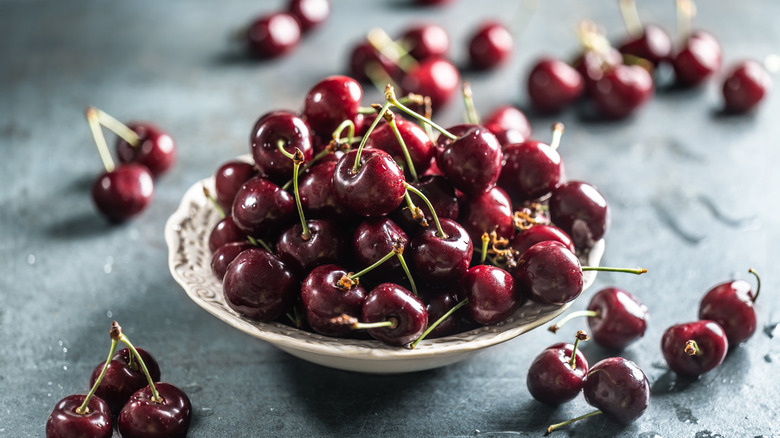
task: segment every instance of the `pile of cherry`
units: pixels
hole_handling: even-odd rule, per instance
[[[158,437],[177,438],[186,436],[191,422],[192,410],[190,400],[182,390],[169,383],[160,382],[160,368],[154,357],[143,349],[134,347],[117,323],[113,322],[110,332],[111,342],[110,352],[106,361],[97,365],[90,378],[91,389],[87,395],[81,394],[67,396],[56,404],[46,423],[46,438],[88,437],[111,438],[115,423],[122,438],[141,438]],[[128,348],[115,351],[121,340]]]

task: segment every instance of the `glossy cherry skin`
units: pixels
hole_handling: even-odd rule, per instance
[[[289,52],[299,44],[301,37],[301,27],[297,19],[291,14],[284,12],[277,12],[259,17],[250,24],[247,31],[247,41],[249,50],[252,55],[260,59],[266,59],[278,57]]]
[[[251,236],[262,238],[275,237],[283,229],[290,225],[295,217],[295,202],[293,196],[265,178],[255,177],[246,182],[237,193],[232,208],[232,218],[240,230]]]
[[[737,280],[720,284],[710,289],[702,299],[699,308],[699,319],[714,321],[719,324],[726,334],[730,346],[736,346],[750,338],[756,330],[757,320],[754,305],[754,295],[749,284],[741,280]]]
[[[443,218],[457,219],[459,214],[460,209],[455,190],[451,183],[442,175],[424,175],[416,182],[410,184],[424,194],[432,205],[438,217]],[[408,208],[403,204],[394,212],[392,216],[401,227],[411,232],[416,232],[420,226],[414,219]],[[429,225],[434,225],[433,217],[427,205],[421,200],[415,202],[415,205],[421,209]],[[416,195],[415,194],[410,194],[414,200]]]
[[[685,45],[674,57],[673,64],[677,83],[686,86],[694,86],[702,83],[720,69],[722,64],[722,50],[720,44],[710,33],[702,31],[695,31],[689,37]]]
[[[641,35],[628,39],[621,44],[618,49],[622,54],[635,56],[647,60],[655,66],[659,65],[661,62],[670,60],[672,53],[672,42],[668,33],[659,26],[651,24],[645,24]]]
[[[586,250],[590,248],[607,233],[610,223],[610,213],[608,205],[602,194],[593,186],[587,183],[579,181],[569,181],[558,186],[553,192],[549,202],[550,217],[553,223],[567,233],[572,239],[577,250]]]
[[[314,219],[306,221],[311,234],[309,240],[304,240],[302,236],[302,227],[300,223],[294,225],[283,232],[276,243],[276,252],[281,260],[302,278],[315,267],[324,264],[340,262],[346,258],[348,243],[346,235],[342,228],[332,221],[319,219]]]
[[[421,61],[432,58],[442,58],[446,56],[450,46],[450,42],[448,34],[444,28],[438,25],[432,24],[419,24],[406,29],[400,38],[400,42],[414,59]]]
[[[723,83],[722,92],[724,99],[724,107],[726,111],[734,113],[743,113],[748,112],[755,108],[764,98],[771,89],[772,85],[771,77],[765,69],[757,62],[753,60],[746,60],[733,67]]]
[[[522,143],[505,146],[503,153],[504,161],[497,184],[506,191],[514,202],[519,203],[536,200],[547,196],[559,185],[565,180],[563,161],[557,150],[544,143],[534,140],[527,140]]]
[[[405,346],[419,337],[427,327],[428,321],[428,315],[424,303],[408,290],[394,283],[382,283],[374,288],[367,296],[362,309],[362,322],[369,323],[393,320],[397,322],[395,327],[384,327],[368,329],[368,333],[376,339],[388,345],[395,346]]]
[[[501,145],[493,134],[487,128],[475,125],[456,140],[443,144],[437,141],[437,148],[441,146],[441,152],[437,154],[436,159],[438,167],[456,188],[464,193],[474,195],[488,191],[495,185],[501,171],[503,155]]]
[[[582,77],[585,82],[585,93],[591,94],[595,85],[603,76],[606,71],[623,63],[623,59],[622,54],[616,49],[610,47],[608,51],[599,52],[592,50],[585,50],[580,57],[575,60],[572,64]]]
[[[506,26],[496,21],[491,20],[481,24],[471,38],[468,45],[470,64],[473,68],[484,70],[494,68],[508,60],[511,55],[514,44],[513,36]]]
[[[571,105],[583,95],[585,90],[585,81],[578,71],[563,61],[551,58],[542,58],[532,67],[527,80],[527,91],[533,107],[544,113],[556,113]]]
[[[66,396],[56,404],[46,423],[46,438],[64,438],[79,437],[110,438],[113,434],[111,412],[107,404],[99,397],[93,396],[87,406],[88,412],[82,415],[76,412],[86,398],[86,394],[79,394]]]
[[[381,53],[368,41],[363,41],[354,47],[350,53],[349,64],[349,71],[351,76],[355,79],[363,83],[371,83],[371,69],[379,68],[385,72],[391,78],[398,78],[400,75],[400,68],[389,58]]]
[[[154,187],[152,175],[146,167],[140,164],[128,163],[116,167],[112,172],[106,172],[99,176],[92,186],[91,192],[93,201],[100,213],[113,223],[119,223],[138,215],[152,202]]]
[[[117,415],[133,393],[147,385],[148,381],[138,362],[134,359],[134,369],[129,366],[129,350],[125,348],[115,353],[110,362],[105,375],[95,394],[105,401],[113,415]],[[142,348],[137,348],[153,380],[160,380],[160,371],[158,363],[152,355]],[[101,373],[105,363],[97,364],[90,377],[90,387],[92,387]]]
[[[247,241],[247,236],[235,223],[232,216],[227,216],[219,221],[212,230],[209,237],[209,248],[212,253],[216,252],[221,247],[226,244],[233,242],[243,242]]]
[[[253,164],[242,161],[232,160],[221,165],[215,174],[215,190],[216,200],[226,213],[230,214],[235,195],[245,182],[258,174],[257,168]]]
[[[217,278],[221,281],[223,279],[228,266],[240,253],[247,249],[255,247],[251,243],[245,240],[240,242],[231,242],[221,246],[212,254],[211,267],[212,271]]]
[[[598,362],[589,369],[583,384],[583,393],[587,402],[603,412],[606,416],[615,421],[625,425],[629,424],[641,416],[648,406],[650,397],[650,385],[645,373],[632,361],[619,357],[611,357]]]
[[[441,226],[447,237],[443,238],[437,236],[437,230],[434,225],[423,229],[414,236],[410,244],[409,251],[418,280],[433,286],[444,286],[458,282],[468,269],[473,253],[472,242],[466,230],[454,220],[440,217]]]
[[[514,278],[509,273],[502,269],[491,265],[476,265],[465,273],[460,282],[469,301],[468,305],[469,315],[475,322],[485,325],[497,324],[513,314],[520,307],[521,298],[520,293],[516,290]]]
[[[517,263],[517,267],[514,275],[523,296],[540,303],[560,305],[573,300],[581,294],[583,287],[583,275],[579,261],[575,255],[563,245],[554,241],[548,241],[535,244],[522,254]]]
[[[553,405],[558,405],[574,399],[582,391],[583,380],[588,370],[588,363],[580,348],[576,352],[575,367],[571,368],[570,361],[575,348],[572,344],[564,343],[557,343],[547,348],[534,359],[529,368],[526,381],[528,390],[535,399],[541,402]]]
[[[633,295],[626,291],[616,288],[605,288],[594,294],[588,306],[588,310],[597,312],[599,316],[592,316],[588,317],[591,338],[597,343],[605,348],[618,350],[623,349],[643,336],[645,332],[649,318],[649,312],[646,306]]]
[[[619,65],[605,72],[603,76],[591,90],[591,95],[597,108],[601,114],[609,118],[621,118],[626,117],[634,112],[648,101],[654,95],[654,85],[652,77],[646,69],[638,65]]]
[[[190,400],[182,390],[171,384],[162,382],[156,382],[155,387],[163,401],[159,403],[152,400],[153,395],[150,387],[146,386],[134,393],[119,415],[117,422],[118,430],[123,438],[182,438],[186,436],[191,422],[192,410]]]
[[[337,75],[328,77],[315,84],[307,94],[304,103],[303,117],[315,133],[324,138],[330,138],[335,129],[345,120],[350,120],[358,126],[359,113],[358,112],[363,94],[362,88],[358,82],[350,77]]]
[[[538,224],[519,232],[510,240],[509,247],[513,249],[518,258],[529,248],[537,243],[545,241],[556,241],[562,244],[573,253],[575,252],[575,247],[570,237],[561,229],[553,225]]]
[[[333,194],[337,202],[345,205],[356,214],[368,217],[377,217],[387,215],[399,206],[403,200],[406,189],[403,172],[391,155],[382,150],[371,148],[364,148],[359,159],[359,167],[357,171],[353,172],[354,163],[358,150],[349,150],[337,163],[333,173],[332,186]]]
[[[447,104],[458,92],[460,84],[460,75],[456,67],[450,62],[444,59],[438,58],[432,58],[423,61],[405,75],[401,81],[401,87],[405,93],[412,93],[430,97],[433,109],[438,109]]]
[[[389,218],[382,218],[370,218],[360,223],[356,228],[352,240],[353,252],[357,262],[361,269],[372,265],[393,250],[395,243],[401,243],[405,248],[410,240],[402,228]],[[366,278],[371,279],[381,278],[398,280],[405,275],[400,262],[396,256],[366,274]]]
[[[301,287],[301,300],[308,324],[315,332],[328,336],[348,336],[353,330],[347,325],[332,322],[333,318],[345,315],[356,318],[361,316],[362,309],[367,293],[363,286],[358,284],[348,289],[338,286],[339,280],[350,273],[339,266],[332,264],[317,266],[305,278]]]
[[[496,135],[502,145],[522,142],[531,137],[532,133],[532,128],[528,119],[522,111],[514,106],[510,105],[500,105],[493,110],[483,121],[483,125]],[[506,137],[503,139],[512,141],[502,141],[501,136]]]
[[[140,144],[135,147],[131,145],[119,137],[116,144],[117,157],[121,163],[135,162],[146,166],[155,178],[166,172],[175,164],[177,157],[177,151],[175,143],[170,135],[158,127],[152,124],[144,122],[129,123],[127,127],[134,131],[138,136],[140,140]]]
[[[458,221],[468,232],[472,242],[481,242],[481,235],[486,232],[490,234],[494,230],[499,237],[510,239],[514,236],[515,230],[514,226],[512,204],[506,192],[500,188],[494,187],[486,192],[466,198],[462,205],[462,210]]]
[[[330,15],[331,4],[329,0],[289,0],[287,9],[299,22],[302,32],[305,33],[320,25],[326,21]]]
[[[446,313],[458,304],[458,297],[456,292],[450,289],[436,289],[430,288],[421,291],[421,296],[428,314],[429,326],[437,321]],[[461,308],[450,315],[430,332],[425,338],[435,338],[452,335],[459,332],[462,318],[465,309]]]
[[[300,179],[298,187],[302,206],[308,218],[329,219],[344,224],[353,222],[356,217],[346,206],[336,201],[332,188],[332,180],[337,160],[322,160],[309,168],[305,176]]]
[[[434,154],[434,146],[424,129],[412,122],[396,117],[395,123],[404,141],[417,175],[421,175],[430,167]],[[372,131],[365,146],[383,150],[389,153],[403,170],[407,177],[411,178],[406,159],[400,144],[397,139],[389,123],[383,123]]]
[[[716,322],[708,320],[699,320],[697,321],[675,325],[667,329],[662,336],[661,345],[662,353],[670,369],[680,375],[690,377],[696,377],[709,371],[720,365],[728,352],[729,343],[723,328]],[[690,339],[698,344],[699,352],[693,356],[685,352],[686,343]]]
[[[310,161],[313,155],[313,149],[310,129],[307,123],[295,113],[288,111],[275,111],[264,114],[257,120],[250,135],[250,148],[256,167],[271,180],[280,184],[292,178],[294,165],[293,160],[284,155],[279,149],[279,144],[282,144],[286,152],[294,154],[298,148],[303,154],[304,161]]]
[[[249,318],[260,321],[272,321],[292,308],[297,299],[299,291],[299,283],[294,272],[275,255],[264,249],[256,248],[250,248],[240,253],[228,267],[223,280],[223,289],[226,302],[232,309]]]

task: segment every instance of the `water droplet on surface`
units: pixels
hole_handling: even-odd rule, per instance
[[[50,387],[53,383],[52,381],[48,381],[47,383]]]
[[[27,263],[30,265],[34,265],[36,262],[36,256],[33,254],[28,254],[27,259]]]
[[[773,360],[771,355],[769,354],[765,354],[764,357],[765,362],[770,363],[772,363]]]
[[[68,352],[68,351],[67,347],[63,347],[62,351],[64,354]]]
[[[113,314],[110,310],[106,312],[106,316],[109,318],[112,318],[113,316]]]
[[[69,370],[68,369],[68,368],[65,364],[63,367],[64,372],[65,371]]]
[[[769,324],[764,327],[764,332],[770,339],[775,337],[779,323],[775,323],[773,324]]]

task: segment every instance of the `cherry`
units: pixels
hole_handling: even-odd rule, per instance
[[[618,48],[620,52],[626,55],[630,55],[647,60],[657,67],[660,63],[671,59],[672,47],[671,39],[668,33],[660,27],[652,24],[644,24],[641,34],[630,37],[621,43]]]
[[[138,215],[147,208],[153,199],[154,185],[152,175],[146,167],[140,164],[128,163],[106,171],[93,184],[91,192],[93,201],[100,212],[110,221],[114,223],[119,223]]]
[[[230,242],[219,247],[213,254],[211,264],[212,271],[219,280],[223,280],[226,271],[229,264],[242,252],[247,249],[254,247],[249,241],[243,241],[239,242]]]
[[[289,0],[287,10],[298,20],[302,32],[305,33],[320,25],[326,21],[330,14],[330,0]]]
[[[116,147],[117,155],[121,163],[128,163],[133,162],[141,164],[147,167],[154,177],[158,177],[171,168],[176,161],[177,156],[175,143],[169,134],[153,124],[145,122],[129,123],[126,128],[133,132],[136,137],[126,134],[130,142],[121,137],[117,138]]]
[[[690,35],[686,41],[684,46],[675,56],[673,62],[676,80],[680,85],[687,86],[694,86],[702,83],[720,69],[722,62],[722,50],[717,40],[709,33],[702,31],[696,31]]]
[[[572,239],[577,250],[586,250],[590,248],[605,235],[610,223],[610,214],[608,205],[602,194],[593,186],[587,183],[579,181],[569,181],[560,185],[553,191],[549,201],[549,211],[552,222],[566,232]]]
[[[390,154],[382,150],[371,148],[348,151],[338,162],[334,170],[332,186],[335,199],[349,208],[354,212],[363,216],[385,216],[397,208],[403,200],[405,179],[402,171]]]
[[[364,327],[368,329],[368,333],[376,339],[388,345],[397,346],[405,346],[420,336],[426,328],[428,321],[428,316],[425,306],[421,300],[415,296],[408,290],[394,283],[383,283],[373,288],[366,298],[362,310],[362,324],[356,328]],[[369,328],[369,324],[380,325]]]
[[[279,258],[267,250],[258,248],[250,248],[240,253],[228,267],[223,280],[223,289],[226,302],[232,309],[249,318],[260,321],[271,321],[288,311],[294,304],[297,298],[299,290],[299,284],[293,271]]]
[[[486,192],[472,196],[467,197],[462,206],[459,222],[467,231],[472,241],[479,241],[483,233],[490,233],[494,231],[498,237],[509,239],[513,237],[515,230],[513,216],[512,205],[508,195],[502,188],[494,187]]]
[[[357,128],[360,103],[363,93],[361,86],[357,81],[349,77],[336,75],[328,77],[315,84],[305,97],[303,117],[315,133],[325,138],[329,137],[344,120],[350,120]]]
[[[258,176],[246,181],[237,193],[232,208],[232,217],[238,228],[250,236],[264,238],[278,235],[279,231],[288,226],[294,218],[295,201],[290,194],[268,180]]]
[[[425,228],[415,235],[410,243],[411,258],[416,274],[423,282],[436,286],[444,286],[458,282],[466,272],[470,264],[473,253],[473,246],[466,230],[454,220],[445,218],[439,218],[440,229],[432,227]]]
[[[432,58],[445,58],[450,46],[449,36],[444,28],[438,25],[426,23],[415,25],[405,30],[400,39],[400,43],[415,60],[420,61]]]
[[[582,316],[587,316],[591,335],[595,342],[605,348],[619,350],[623,349],[643,336],[647,326],[649,315],[647,307],[633,295],[626,291],[616,288],[605,288],[594,294],[586,310],[571,313],[549,328],[554,333],[571,319]]]
[[[444,59],[438,58],[433,58],[424,60],[406,74],[401,81],[401,87],[405,93],[411,93],[430,97],[433,109],[438,109],[447,104],[457,92],[460,84],[460,75],[456,67],[450,62]]]
[[[434,154],[433,144],[424,129],[412,122],[399,118],[393,117],[394,129],[392,123],[384,123],[373,130],[365,145],[365,146],[383,150],[390,154],[396,162],[404,168],[405,175],[411,179],[422,173],[430,167]],[[415,172],[410,173],[410,167],[407,163],[405,153],[396,136],[394,130],[398,131],[404,142]]]
[[[622,118],[631,114],[651,98],[654,93],[654,86],[652,77],[646,69],[638,65],[619,65],[605,71],[603,75],[591,90],[591,95],[597,108],[602,115],[611,118]]]
[[[221,247],[226,244],[233,242],[237,242],[238,243],[247,241],[247,235],[235,223],[232,216],[226,216],[215,225],[210,234],[208,243],[210,251],[214,253]]]
[[[190,400],[182,390],[171,384],[162,382],[156,382],[155,387],[162,401],[155,401],[151,387],[147,386],[134,393],[117,418],[117,425],[122,438],[173,438],[186,436],[191,422],[192,409]]]
[[[749,339],[756,330],[757,323],[754,305],[760,291],[760,278],[754,269],[748,271],[757,277],[758,285],[754,294],[747,282],[740,280],[732,281],[719,284],[710,289],[701,300],[699,311],[699,319],[716,321],[727,335],[729,345],[733,347]]]
[[[611,47],[606,47],[599,50],[586,49],[579,58],[574,61],[573,65],[581,75],[585,82],[585,91],[588,95],[592,94],[597,82],[604,76],[605,71],[613,68],[623,63],[623,58],[621,53],[617,50]]]
[[[311,236],[307,239],[303,239],[303,230],[300,224],[293,225],[280,235],[276,245],[277,254],[290,268],[301,276],[307,273],[317,266],[328,263],[336,263],[344,259],[347,253],[346,236],[341,228],[333,221],[313,219],[306,222]]]
[[[301,286],[301,300],[308,324],[315,332],[328,336],[344,336],[352,332],[350,327],[335,321],[332,319],[345,315],[356,319],[360,316],[367,292],[361,285],[352,283],[341,285],[340,279],[350,274],[338,265],[328,264],[316,267],[307,275]]]
[[[299,184],[299,194],[303,208],[309,217],[316,218],[328,219],[344,223],[349,223],[354,221],[354,214],[344,205],[336,201],[332,188],[332,180],[337,161],[334,154],[330,154],[334,159],[324,160],[320,162],[308,169],[308,173],[302,178]]]
[[[555,405],[561,404],[572,400],[581,392],[584,378],[588,370],[588,363],[582,351],[577,348],[581,340],[587,340],[589,336],[583,331],[578,331],[574,344],[558,343],[551,346],[535,357],[528,370],[526,382],[530,394],[537,400],[544,403]]]
[[[356,227],[352,241],[355,257],[360,266],[368,266],[374,264],[399,244],[403,246],[407,245],[409,238],[402,228],[389,218],[378,218],[368,219],[362,222]],[[371,278],[396,278],[404,274],[400,258],[389,260],[370,273]]]
[[[364,41],[354,47],[350,55],[349,62],[349,69],[350,75],[360,82],[372,82],[381,83],[384,79],[391,78],[396,78],[401,75],[399,66],[389,57],[377,50],[371,42]]]
[[[537,224],[518,233],[510,240],[509,245],[519,257],[530,247],[537,243],[545,241],[556,241],[562,244],[572,252],[575,252],[574,244],[569,236],[561,229],[553,225],[541,224]]]
[[[483,122],[483,126],[489,129],[497,138],[502,146],[514,143],[520,143],[531,137],[532,132],[532,128],[525,114],[517,108],[511,105],[501,105],[496,108],[487,116]]]
[[[79,413],[78,409],[83,405],[87,395],[80,394],[78,395],[69,395],[58,402],[47,420],[45,432],[47,438],[68,438],[76,436],[83,437],[106,438],[112,437],[113,433],[111,418],[111,412],[105,401],[98,397],[94,396],[89,400],[84,413]]]
[[[444,176],[440,175],[425,175],[416,182],[411,183],[411,185],[425,195],[432,205],[438,216],[444,218],[457,219],[460,209],[456,193],[454,188]],[[406,230],[418,230],[419,223],[415,220],[411,211],[408,207],[401,206],[392,216],[399,225]],[[424,203],[419,207],[427,223],[433,223],[433,216],[430,209]]]
[[[514,277],[499,267],[488,265],[477,265],[467,270],[460,281],[462,287],[468,300],[468,308],[470,317],[478,323],[485,325],[497,324],[513,314],[520,305],[521,295],[515,287]]]
[[[215,173],[215,186],[216,198],[221,208],[225,211],[230,212],[236,194],[243,184],[258,173],[257,169],[253,164],[242,161],[232,160],[221,165]]]
[[[571,105],[583,95],[585,88],[585,81],[578,71],[564,62],[556,59],[546,57],[537,61],[530,71],[527,81],[527,91],[532,104],[536,109],[544,113],[556,113]]]
[[[512,52],[514,43],[512,35],[508,28],[497,21],[489,20],[480,25],[470,39],[468,47],[469,51],[469,57],[471,66],[477,69],[485,70],[493,68],[507,61]]]
[[[247,42],[250,53],[257,58],[264,59],[274,58],[280,56],[289,52],[299,44],[301,37],[301,26],[295,16],[289,13],[283,12],[277,12],[259,17],[250,24],[247,31]]]
[[[458,303],[457,293],[448,289],[427,289],[422,292],[421,296],[428,314],[429,321],[437,321],[454,308]],[[449,315],[440,323],[427,334],[427,338],[435,338],[447,336],[458,333],[462,317],[462,312],[455,311]]]
[[[90,377],[90,385],[94,386],[103,373],[103,379],[98,385],[95,394],[105,401],[114,415],[118,414],[133,393],[147,385],[147,380],[142,370],[139,366],[138,361],[132,358],[128,348],[115,352],[104,373],[105,367],[103,363],[96,366]],[[152,355],[141,348],[136,348],[147,366],[153,380],[158,381],[160,377],[160,371],[158,363]]]
[[[724,81],[722,88],[725,110],[732,113],[745,113],[750,111],[756,107],[764,98],[771,88],[772,84],[771,78],[767,71],[757,62],[753,60],[747,60],[741,62],[734,66]]]
[[[709,371],[720,365],[725,357],[729,346],[727,337],[723,329],[717,322],[706,320],[698,321],[680,324],[670,327],[664,332],[661,342],[662,353],[670,369],[678,374],[689,377],[696,377]]]
[[[313,149],[310,130],[308,124],[294,113],[289,111],[273,111],[263,115],[256,121],[250,136],[250,147],[255,164],[261,172],[267,175],[270,180],[277,182],[284,181],[290,178],[293,168],[293,161],[282,153],[282,149],[291,154],[297,149],[301,150],[305,161],[311,160],[313,155]]]
[[[552,141],[550,145],[534,140],[527,140],[522,143],[509,145],[504,148],[503,156],[505,161],[497,182],[515,202],[520,203],[536,200],[547,196],[565,180],[563,162],[557,150],[563,130],[563,124],[557,123],[554,128]]]
[[[488,129],[478,125],[472,125],[467,131],[456,139],[448,143],[440,138],[437,142],[437,147],[442,151],[436,157],[438,167],[456,188],[464,193],[474,195],[485,192],[494,186],[501,172],[502,156],[501,146],[496,138]]]

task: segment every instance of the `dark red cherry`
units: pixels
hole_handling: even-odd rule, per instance
[[[524,253],[530,247],[537,243],[545,241],[556,241],[562,244],[572,252],[575,252],[575,247],[570,237],[561,229],[553,225],[538,224],[517,233],[510,241],[509,245],[515,252],[518,257]]]
[[[209,237],[209,248],[212,253],[216,252],[221,247],[226,244],[233,242],[247,242],[247,236],[235,223],[232,216],[226,216],[217,223],[212,230]]]
[[[93,200],[100,213],[113,223],[122,222],[139,214],[152,202],[154,187],[152,175],[146,167],[140,164],[128,163],[116,167],[113,171],[102,173],[94,183],[91,192]]]
[[[588,310],[596,312],[596,316],[588,316],[588,322],[591,336],[595,342],[605,348],[618,350],[623,349],[643,336],[645,332],[649,318],[649,313],[647,307],[633,295],[626,291],[616,288],[605,288],[594,294],[588,306]]]
[[[119,162],[126,163],[134,162],[146,166],[154,177],[158,177],[172,167],[176,163],[177,153],[175,142],[169,134],[153,124],[143,122],[129,123],[127,127],[138,135],[140,143],[135,147],[121,138],[117,138],[116,149]]]
[[[724,106],[726,111],[734,113],[745,113],[755,108],[764,98],[771,89],[772,85],[771,77],[761,64],[753,60],[746,60],[735,65],[725,79],[722,88],[722,92],[724,99]]]
[[[690,36],[683,47],[675,56],[673,62],[676,80],[680,84],[686,86],[694,86],[702,83],[720,69],[722,62],[722,50],[720,45],[713,35],[707,32],[701,31],[695,31]]]
[[[75,437],[108,438],[112,437],[113,431],[111,417],[111,412],[106,402],[99,397],[93,395],[88,404],[86,413],[80,414],[76,412],[86,398],[86,394],[79,394],[66,396],[56,404],[47,421],[45,430],[46,438],[68,438]]]
[[[253,164],[242,161],[232,160],[221,165],[215,174],[215,186],[216,198],[218,203],[226,213],[230,214],[235,196],[238,191],[246,181],[258,174],[257,168]]]
[[[325,22],[329,18],[331,5],[329,0],[290,0],[288,4],[287,9],[299,22],[302,32],[305,33]]]
[[[520,143],[531,137],[532,133],[532,128],[525,114],[517,108],[511,105],[501,105],[493,110],[483,121],[483,125],[491,131],[498,139],[502,146],[514,143]]]
[[[572,64],[582,77],[585,82],[585,89],[586,93],[591,94],[595,85],[603,76],[606,71],[624,63],[621,52],[611,47],[607,50],[600,51],[590,50],[586,50]]]
[[[475,322],[485,325],[497,324],[513,314],[520,305],[521,299],[520,293],[516,290],[514,279],[509,273],[502,269],[491,265],[477,265],[468,269],[461,279],[460,283],[469,301],[468,305],[469,315]]]
[[[566,232],[572,239],[577,250],[585,250],[590,248],[607,233],[610,222],[610,217],[608,205],[602,194],[593,186],[587,183],[579,181],[569,181],[558,186],[553,192],[549,202],[549,211],[552,222]]]
[[[373,288],[366,298],[362,310],[362,323],[373,323],[387,321],[393,321],[394,325],[388,327],[370,328],[367,332],[374,338],[388,345],[397,346],[404,346],[410,343],[420,336],[427,326],[428,316],[425,306],[422,301],[405,288],[393,283],[383,283]]]
[[[279,149],[280,144],[288,153],[294,154],[297,148],[303,153],[304,161],[311,160],[313,153],[311,134],[308,124],[295,113],[288,111],[273,111],[263,115],[256,121],[250,136],[250,148],[256,167],[271,180],[280,184],[292,178],[293,172],[293,161],[282,153]]]
[[[544,113],[555,113],[560,111],[572,104],[582,96],[585,90],[585,82],[581,74],[575,69],[564,62],[553,58],[541,58],[534,66],[529,73],[527,81],[527,89],[532,105],[538,110]]]
[[[307,226],[311,234],[310,239],[304,239],[301,223],[296,224],[286,230],[280,235],[276,245],[276,251],[279,258],[302,278],[315,267],[324,264],[340,262],[346,258],[348,244],[346,235],[342,228],[332,221],[319,219],[307,220]]]
[[[699,319],[715,321],[721,326],[726,334],[730,346],[734,347],[750,338],[756,330],[757,322],[754,304],[760,290],[760,283],[755,295],[748,283],[742,280],[736,280],[719,284],[710,289],[701,300],[699,308]],[[753,269],[749,271],[758,277]]]
[[[494,186],[500,175],[503,157],[500,143],[496,138],[487,128],[478,125],[474,125],[457,139],[448,143],[437,140],[437,146],[441,151],[436,157],[438,167],[456,188],[464,193],[473,195],[485,192]]]
[[[353,149],[346,153],[338,162],[334,170],[332,185],[333,194],[337,202],[344,204],[355,213],[362,216],[375,217],[387,215],[398,207],[403,200],[406,189],[403,172],[391,155],[382,150],[371,148],[364,148],[359,158],[358,170],[354,171],[354,165],[358,150]]]
[[[117,420],[117,424],[119,432],[123,438],[181,438],[186,437],[191,422],[192,410],[190,400],[182,390],[171,384],[158,381],[155,386],[163,402],[154,401],[152,391],[148,385],[135,393],[121,411]]]
[[[329,264],[316,267],[308,274],[301,286],[301,300],[308,324],[315,332],[328,336],[346,336],[353,331],[348,325],[340,324],[332,320],[343,315],[355,318],[360,318],[367,291],[360,284],[356,284],[349,288],[339,286],[339,281],[350,273],[338,265]]]
[[[512,204],[506,192],[500,188],[494,187],[486,192],[472,196],[468,196],[463,203],[459,221],[469,234],[472,242],[479,242],[483,233],[490,233],[495,231],[498,237],[510,239],[514,236],[515,229],[514,225]]]
[[[425,175],[416,182],[410,184],[425,195],[431,203],[438,217],[443,218],[457,219],[460,210],[458,201],[455,190],[451,183],[443,175]],[[406,230],[412,230],[416,232],[419,226],[406,206],[403,203],[392,216],[400,226]],[[419,202],[415,205],[421,209],[429,225],[433,225],[434,221],[430,210],[424,202]]]
[[[561,243],[554,241],[545,241],[534,245],[524,252],[518,261],[514,276],[519,288],[523,296],[537,302],[548,304],[561,304],[572,301],[581,294],[583,286],[583,275],[579,261],[575,255]]]
[[[620,65],[604,72],[602,78],[595,83],[595,87],[591,88],[591,95],[597,108],[601,114],[609,118],[623,118],[631,114],[648,101],[654,95],[654,85],[652,77],[646,69],[638,65]]]
[[[565,180],[563,161],[557,150],[547,144],[534,140],[529,139],[522,143],[505,146],[503,153],[504,163],[497,184],[504,189],[512,200],[517,203],[536,200],[547,196],[559,185]]]
[[[529,368],[526,381],[527,387],[531,395],[537,400],[544,403],[555,405],[561,404],[572,400],[581,392],[583,381],[588,369],[588,362],[580,349],[574,350],[574,345],[567,343],[557,343],[547,348],[534,359]],[[573,368],[571,364],[572,355],[575,355]]]
[[[146,377],[135,358],[131,367],[130,362],[129,350],[126,348],[116,352],[109,363],[106,373],[95,394],[104,400],[113,414],[117,415],[125,404],[136,391],[146,386],[148,382]],[[152,355],[142,348],[136,348],[143,360],[153,380],[156,381],[160,379],[160,369],[158,363]],[[90,377],[90,387],[95,384],[106,363],[102,362],[96,366]]]
[[[332,179],[337,160],[325,160],[323,159],[309,169],[299,182],[299,194],[303,208],[306,213],[307,217],[333,220],[343,224],[353,222],[356,216],[344,205],[336,201],[332,188]]]
[[[247,33],[248,48],[252,55],[261,59],[267,59],[280,56],[289,52],[299,44],[301,37],[301,27],[297,19],[291,14],[284,12],[277,12],[259,17],[250,24]]]
[[[239,242],[230,242],[219,247],[213,254],[211,262],[211,267],[212,271],[219,280],[223,280],[226,271],[229,264],[242,252],[247,249],[255,247],[247,240]]]
[[[292,195],[266,179],[259,177],[254,177],[246,182],[237,193],[232,208],[233,220],[240,230],[253,237],[265,238],[272,237],[291,224],[295,217],[295,202]]]
[[[473,253],[473,246],[466,230],[454,220],[440,217],[441,228],[448,237],[439,237],[436,227],[430,226],[421,230],[411,241],[409,250],[415,271],[420,281],[435,286],[444,286],[458,282],[469,267]]]
[[[381,259],[399,244],[406,246],[409,240],[407,234],[391,219],[385,217],[367,219],[359,224],[355,230],[352,242],[354,255],[359,266],[364,267],[370,266]],[[369,279],[384,278],[392,278],[399,279],[405,274],[398,258],[394,257],[385,262],[366,275]]]
[[[444,59],[438,58],[432,58],[423,61],[405,75],[401,82],[401,87],[405,93],[412,93],[430,97],[433,109],[438,109],[447,104],[458,92],[460,84],[460,75],[456,67],[450,62]]]
[[[493,68],[507,61],[512,53],[514,42],[512,34],[506,26],[497,21],[489,20],[480,25],[470,39],[468,47],[470,63],[472,67],[484,70]]]
[[[629,424],[641,416],[648,407],[650,396],[650,385],[645,373],[632,361],[619,357],[611,357],[598,362],[589,369],[583,384],[583,393],[587,402],[598,409],[612,420],[625,425]]]
[[[716,322],[708,320],[700,320],[693,322],[680,324],[670,327],[664,332],[661,342],[662,353],[670,369],[678,374],[689,377],[696,377],[709,371],[720,365],[728,352],[729,343],[723,328]]]
[[[305,97],[303,117],[316,134],[325,138],[330,138],[337,127],[345,120],[350,120],[358,126],[359,108],[363,93],[361,86],[357,81],[349,77],[336,75],[328,77],[315,84]]]
[[[458,300],[457,293],[450,289],[436,289],[430,288],[421,292],[421,296],[428,314],[429,325],[439,320],[445,314],[458,304]],[[459,309],[450,315],[430,332],[428,333],[427,338],[435,338],[452,335],[459,332],[463,313],[463,309]]]
[[[394,61],[381,53],[369,41],[363,41],[354,47],[350,54],[349,63],[349,71],[351,76],[362,83],[368,83],[372,82],[371,74],[376,75],[375,69],[381,69],[378,73],[384,72],[383,76],[391,78],[396,78],[400,76],[400,69]],[[380,79],[382,76],[376,78]]]
[[[642,33],[635,37],[626,39],[617,49],[623,54],[635,56],[646,60],[656,66],[663,62],[671,59],[672,49],[672,43],[669,34],[659,26],[651,24],[644,24]]]
[[[432,24],[417,24],[407,29],[400,37],[400,43],[415,60],[420,61],[432,58],[442,58],[446,57],[450,44],[449,36],[444,28],[438,25]]]
[[[264,249],[256,248],[250,248],[240,253],[228,267],[223,280],[223,289],[226,301],[229,306],[240,314],[259,321],[272,321],[291,309],[297,299],[299,291],[299,283],[293,271],[275,255]]]
[[[412,122],[396,117],[395,124],[403,139],[417,174],[420,175],[430,167],[434,154],[433,144],[424,129]],[[411,180],[411,176],[403,150],[392,128],[388,122],[376,127],[371,133],[364,146],[383,150],[390,154],[403,169],[405,174]]]

